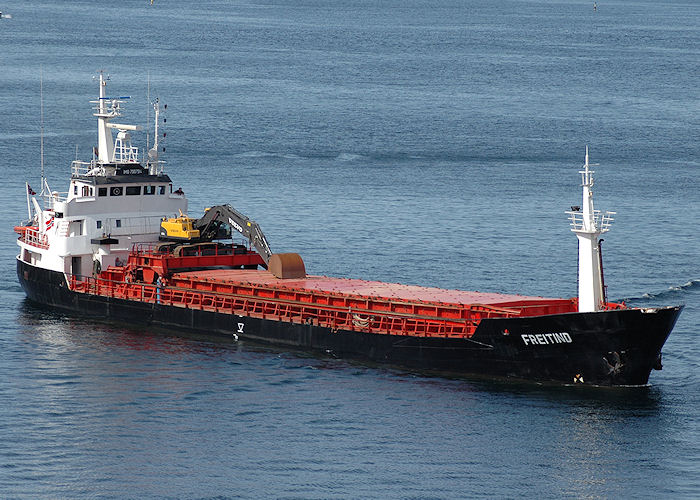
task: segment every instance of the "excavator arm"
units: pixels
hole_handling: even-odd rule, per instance
[[[210,241],[216,238],[219,233],[221,225],[227,225],[234,229],[247,238],[266,263],[268,264],[272,255],[270,247],[260,227],[257,223],[227,204],[223,204],[209,208],[203,217],[194,221],[194,229],[199,230],[199,239],[206,241]]]
[[[210,207],[200,219],[193,219],[181,213],[179,217],[161,220],[159,240],[170,242],[191,244],[204,243],[217,239],[224,239],[230,237],[230,233],[225,226],[231,227],[247,238],[263,260],[268,270],[277,278],[286,279],[304,278],[306,274],[305,267],[302,257],[295,253],[272,254],[270,247],[265,236],[257,223],[227,204]]]

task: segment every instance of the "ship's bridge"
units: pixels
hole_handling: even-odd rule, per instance
[[[122,200],[119,204],[125,204],[124,208],[133,205],[136,198],[126,202],[124,197],[161,196],[182,198],[183,194],[180,190],[173,192],[172,181],[166,173],[151,174],[148,169],[137,163],[118,163],[104,164],[97,162],[84,162],[74,161],[71,168],[72,174],[68,193],[54,193],[54,201],[93,201],[108,197],[114,201]]]

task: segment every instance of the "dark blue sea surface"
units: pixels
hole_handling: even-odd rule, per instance
[[[0,321],[0,496],[4,498],[562,498],[700,498],[700,65],[700,4],[695,1],[617,0],[569,0],[236,1],[130,0],[120,2],[7,0],[0,7],[13,18],[0,20],[0,211],[5,228],[0,234]],[[229,202],[261,224],[275,251],[299,251],[311,273],[474,290],[571,297],[575,295],[577,243],[563,211],[580,204],[579,171],[587,144],[596,167],[595,207],[618,212],[604,243],[605,276],[610,298],[640,306],[684,303],[686,307],[665,347],[663,371],[652,373],[651,387],[639,389],[586,389],[470,379],[452,380],[247,345],[68,316],[28,302],[16,280],[14,225],[26,217],[25,180],[37,189],[40,175],[40,83],[43,79],[45,172],[52,190],[66,190],[71,159],[89,159],[97,128],[89,102],[98,92],[92,77],[99,68],[111,74],[109,93],[131,96],[123,122],[147,125],[147,90],[168,104],[165,145],[168,174],[187,192],[193,216],[214,203]],[[144,132],[132,134],[140,147],[147,141]]]

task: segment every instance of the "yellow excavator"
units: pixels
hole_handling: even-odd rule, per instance
[[[191,244],[211,242],[215,240],[231,238],[231,233],[233,229],[245,236],[264,261],[270,272],[279,278],[301,278],[306,276],[305,267],[302,257],[295,253],[273,254],[265,236],[257,223],[227,204],[206,208],[204,216],[198,219],[188,217],[180,213],[179,217],[165,218],[161,221],[159,240],[169,242],[181,242]]]
[[[196,219],[191,218],[180,213],[180,216],[173,218],[164,218],[161,220],[160,235],[159,239],[162,241],[186,241],[191,242],[199,239],[200,235],[200,231],[198,229],[194,229],[194,223]]]

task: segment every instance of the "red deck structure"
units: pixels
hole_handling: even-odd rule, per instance
[[[534,316],[576,312],[577,300],[463,291],[352,279],[312,276],[299,279],[279,279],[266,270],[240,268],[258,265],[261,257],[252,251],[220,253],[214,248],[206,255],[201,254],[176,256],[136,248],[131,254],[127,265],[109,268],[93,278],[72,280],[71,287],[74,291],[118,298],[287,322],[378,334],[450,337],[471,337],[482,318]],[[609,308],[619,308],[618,304],[610,304]],[[214,266],[218,269],[203,269]]]

